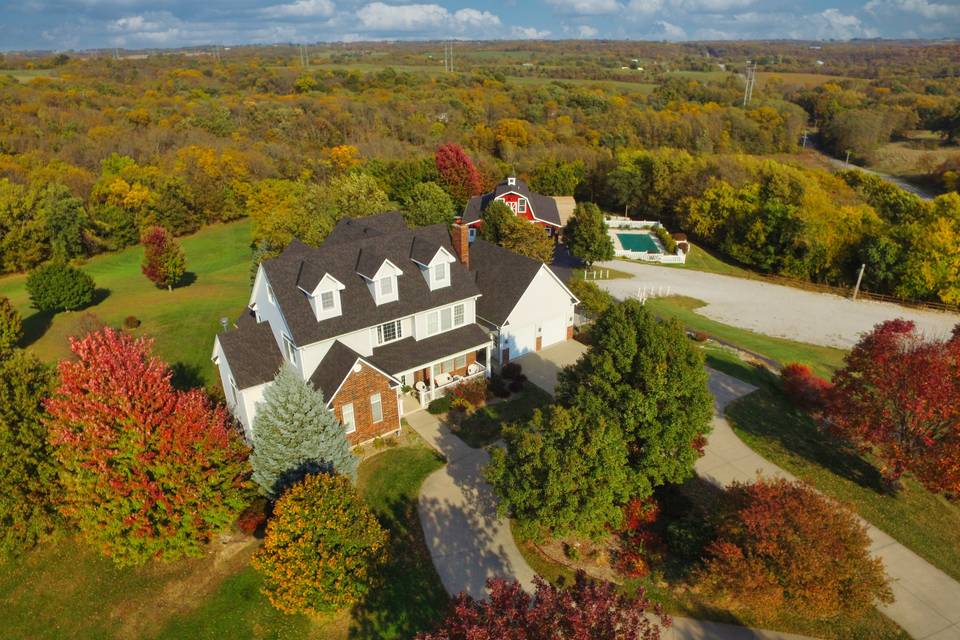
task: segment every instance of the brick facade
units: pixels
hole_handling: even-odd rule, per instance
[[[353,444],[358,444],[392,432],[396,432],[400,427],[400,415],[397,392],[390,385],[389,379],[375,369],[362,362],[360,372],[351,372],[333,399],[333,408],[338,420],[343,421],[342,407],[349,402],[353,404],[356,428],[354,432],[348,435],[348,440]],[[383,419],[376,423],[372,423],[372,411],[370,399],[376,393],[380,393]]]

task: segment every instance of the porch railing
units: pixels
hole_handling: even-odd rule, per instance
[[[472,374],[455,377],[449,382],[443,385],[439,385],[433,388],[428,385],[427,389],[423,391],[416,390],[421,404],[424,407],[437,398],[441,397],[451,390],[455,387],[468,381],[480,377],[485,376],[487,369],[478,363],[481,368],[480,370]]]

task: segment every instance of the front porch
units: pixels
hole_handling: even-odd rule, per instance
[[[478,349],[472,349],[420,364],[416,367],[400,374],[397,377],[405,387],[411,387],[409,396],[416,400],[420,407],[425,407],[432,401],[445,395],[464,382],[482,377],[489,378],[491,373],[490,364],[490,344]],[[406,414],[408,403],[404,402],[404,411]]]

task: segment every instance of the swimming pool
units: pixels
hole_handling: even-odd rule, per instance
[[[618,233],[617,236],[624,250],[629,251],[648,253],[661,253],[660,249],[648,233]]]

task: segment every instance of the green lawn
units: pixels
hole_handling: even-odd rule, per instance
[[[528,382],[525,389],[507,400],[484,406],[467,418],[455,433],[471,447],[477,448],[489,445],[496,441],[500,436],[501,426],[504,422],[509,423],[528,419],[536,409],[544,407],[552,402],[552,397],[535,385]]]
[[[653,263],[637,260],[621,259],[633,263],[644,264],[659,267],[701,271],[718,274],[746,278],[754,278],[761,277],[744,268],[722,259],[712,252],[691,242],[685,264],[671,264]]]
[[[811,366],[820,376],[829,377],[833,371],[842,366],[845,352],[839,349],[803,343],[785,339],[772,337],[721,323],[696,313],[696,309],[704,305],[702,301],[687,297],[666,297],[647,300],[646,304],[657,316],[677,318],[690,329],[704,332],[710,335],[783,364],[798,362]]]
[[[235,554],[210,555],[168,564],[153,562],[141,567],[121,569],[72,537],[59,538],[28,554],[0,565],[0,605],[3,609],[4,628],[0,636],[14,638],[156,638],[173,640],[183,638],[308,638],[338,640],[349,638],[408,638],[437,622],[449,602],[423,541],[416,508],[418,491],[425,477],[444,463],[432,449],[418,441],[389,449],[361,463],[357,487],[390,534],[390,555],[380,584],[362,605],[329,620],[315,621],[303,616],[288,616],[276,610],[260,592],[260,576],[248,566],[248,560],[257,543],[241,537]]]
[[[960,580],[960,506],[927,491],[912,478],[906,478],[900,493],[894,496],[885,493],[881,476],[876,466],[836,439],[820,431],[807,415],[794,409],[779,391],[763,389],[738,400],[727,407],[727,416],[737,435],[749,446],[763,457],[813,485],[823,492],[846,503],[864,518],[954,578]]]
[[[117,253],[93,257],[82,268],[93,277],[103,297],[97,304],[83,311],[51,315],[38,313],[31,309],[25,286],[26,275],[20,274],[0,278],[0,296],[8,297],[24,317],[25,346],[47,361],[52,362],[69,355],[68,336],[81,334],[97,320],[118,327],[128,315],[137,316],[143,323],[132,333],[156,338],[156,353],[173,366],[184,383],[216,385],[216,375],[209,357],[221,317],[228,317],[231,325],[246,304],[249,293],[250,239],[250,223],[245,220],[232,223],[213,225],[181,240],[186,256],[190,283],[170,291],[156,288],[139,270],[144,250],[139,245]]]

